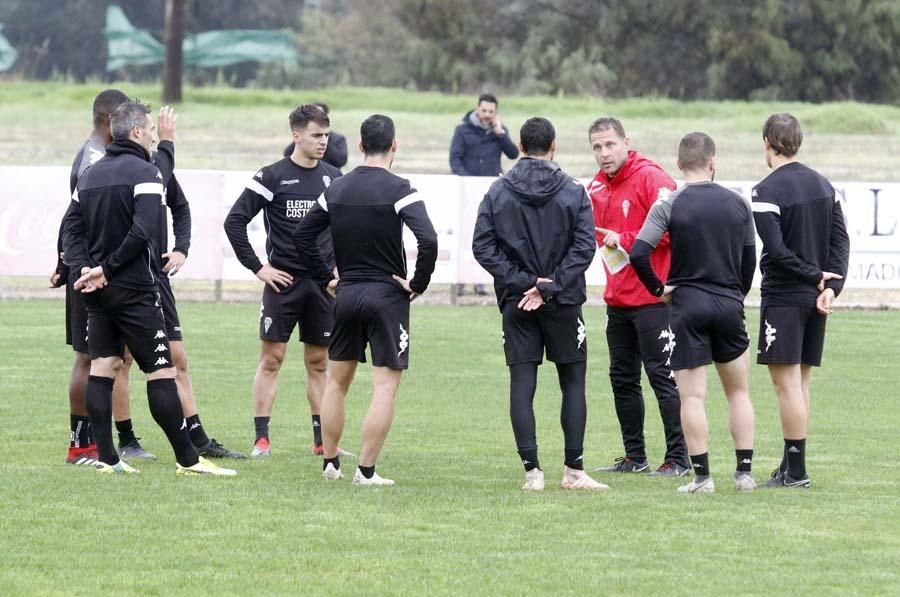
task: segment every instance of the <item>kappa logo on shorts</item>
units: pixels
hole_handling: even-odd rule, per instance
[[[167,337],[164,331],[162,330],[157,330],[156,334],[153,339],[158,339],[165,338]]]
[[[267,334],[269,330],[273,321],[271,317],[265,317],[264,322],[264,330]]]
[[[586,327],[584,323],[581,318],[577,318],[578,325],[576,331],[577,345],[577,349],[581,349],[584,342],[586,338]]]
[[[666,341],[661,350],[662,354],[667,354],[666,367],[670,369],[669,374],[670,379],[674,379],[674,373],[671,369],[671,357],[676,345],[675,336],[670,327],[669,328],[661,330],[660,334],[658,338]]]
[[[158,358],[154,364],[155,365],[165,365],[169,364],[169,361],[165,358],[161,356],[161,357]]]
[[[766,348],[766,352],[767,352],[776,339],[776,335],[777,329],[770,324],[766,319],[765,324],[766,327],[765,332]]]
[[[167,351],[167,347],[163,344],[158,344],[154,350],[154,352],[165,352]]]
[[[399,328],[401,332],[400,338],[398,346],[399,348],[398,357],[402,355],[406,350],[408,346],[408,342],[409,338],[408,332],[403,328],[402,324],[399,324]]]

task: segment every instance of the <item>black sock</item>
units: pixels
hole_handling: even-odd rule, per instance
[[[256,436],[254,441],[258,441],[260,439],[269,439],[268,433],[270,417],[266,416],[261,416],[259,417],[254,417],[254,423]]]
[[[523,450],[519,450],[518,452],[526,472],[530,471],[536,468],[540,468],[537,449]]]
[[[366,479],[370,479],[373,477],[375,470],[375,465],[369,466],[365,466],[359,465],[358,468],[362,474]]]
[[[785,439],[785,451],[787,463],[786,472],[792,479],[799,480],[804,478],[807,474],[805,464],[805,450],[806,438],[793,440]]]
[[[134,435],[132,423],[131,419],[127,419],[122,421],[116,421],[115,426],[118,433],[119,441],[119,446],[124,446],[136,440],[136,436]]]
[[[318,446],[323,444],[321,429],[320,415],[316,414],[312,416],[312,424],[314,440],[314,445]]]
[[[114,445],[112,434],[112,394],[114,379],[105,377],[90,375],[86,389],[86,404],[97,446],[99,460],[105,464],[114,465],[120,461]]]
[[[749,449],[750,450],[735,450],[736,459],[737,463],[736,467],[736,471],[740,473],[750,473],[752,468],[753,450]]]
[[[333,465],[335,469],[340,470],[340,465],[339,456],[336,455],[334,458],[324,458],[323,463],[323,471],[329,463]]]
[[[156,422],[162,429],[166,435],[175,454],[176,460],[181,466],[187,467],[192,466],[199,461],[199,454],[191,442],[175,382],[171,377],[162,379],[148,380],[146,386],[150,412]]]
[[[571,469],[583,470],[583,449],[571,449],[565,448],[565,458],[564,465]]]
[[[697,455],[690,455],[690,459],[695,475],[695,480],[700,481],[710,476],[708,460],[708,452]]]
[[[211,442],[207,435],[206,435],[199,417],[199,413],[192,416],[186,419],[188,430],[191,440],[195,447],[200,448],[204,448]]]
[[[90,431],[89,418],[84,416],[70,415],[70,425],[71,429],[70,438],[70,448],[86,448],[90,443]]]

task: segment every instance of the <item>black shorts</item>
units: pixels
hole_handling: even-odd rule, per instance
[[[91,359],[110,357],[123,357],[125,345],[142,371],[148,373],[173,366],[164,316],[157,292],[139,291],[108,286],[101,290],[83,295],[88,314],[88,344]]]
[[[166,331],[169,341],[182,341],[183,339],[179,318],[176,307],[174,295],[168,278],[165,273],[161,273],[158,278],[159,301],[162,308],[166,324]]]
[[[821,366],[825,338],[826,316],[819,314],[815,306],[762,306],[760,316],[760,328],[757,355],[757,364],[800,364],[812,366]]]
[[[324,288],[312,280],[295,277],[292,285],[276,293],[270,286],[265,285],[260,309],[259,336],[261,340],[284,343],[289,341],[295,327],[299,324],[300,330],[300,341],[304,343],[328,347],[334,322],[334,301]]]
[[[72,270],[66,283],[66,344],[71,345],[74,351],[84,354],[89,354],[87,333],[88,317],[83,294],[79,291],[75,291],[73,287],[74,282],[78,280],[81,274]]]
[[[743,303],[736,299],[715,294],[696,288],[683,286],[674,291],[670,318],[674,341],[671,362],[672,370],[691,369],[713,363],[727,363],[741,356],[749,346],[749,339],[746,329]]]
[[[515,301],[507,301],[502,308],[502,323],[505,355],[507,365],[526,363],[541,363],[546,349],[546,356],[549,361],[559,364],[582,362],[587,359],[587,331],[580,305],[551,305],[529,312],[519,309]]]
[[[379,282],[365,283],[339,283],[335,307],[335,323],[329,351],[329,359],[335,361],[353,361],[366,362],[365,349],[369,344],[373,366],[402,370],[408,368],[410,343],[409,324],[410,303],[409,294],[398,285]]]

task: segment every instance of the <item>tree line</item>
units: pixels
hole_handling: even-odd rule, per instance
[[[490,89],[500,93],[535,94],[592,94],[612,97],[655,96],[689,99],[855,100],[896,104],[900,95],[900,2],[893,0],[601,0],[358,0],[213,0],[186,0],[184,32],[229,28],[293,29],[301,58],[296,68],[250,63],[216,69],[186,69],[185,78],[193,84],[223,83],[240,86],[312,88],[335,85],[381,86],[460,93]],[[10,77],[150,81],[161,77],[161,67],[127,67],[116,73],[105,73],[104,15],[107,5],[119,4],[133,24],[163,39],[165,0],[4,0],[0,5],[3,32],[20,54]]]

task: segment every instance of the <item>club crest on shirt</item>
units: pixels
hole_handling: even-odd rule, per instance
[[[323,183],[326,188],[328,188],[329,187],[332,180],[330,176],[326,175],[323,175],[322,178]]]
[[[622,205],[622,209],[624,217],[627,218],[630,207],[630,201],[626,199],[626,200],[623,201]]]

